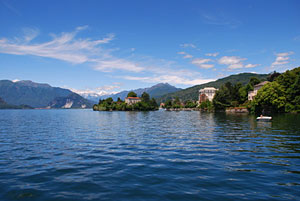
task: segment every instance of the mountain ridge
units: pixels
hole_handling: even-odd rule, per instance
[[[239,82],[243,85],[247,84],[250,80],[252,77],[256,77],[261,80],[266,80],[269,74],[265,74],[247,73],[240,73],[238,74],[230,75],[226,77],[221,78],[215,81],[210,82],[199,85],[197,85],[181,90],[177,92],[166,94],[158,98],[157,101],[158,103],[163,102],[167,101],[165,100],[173,99],[177,97],[183,101],[190,100],[198,100],[199,92],[200,89],[207,87],[213,87],[218,88],[220,87],[227,82],[232,82],[230,83],[235,84]]]
[[[0,96],[7,104],[12,105],[27,105],[34,108],[44,108],[49,107],[49,104],[58,97],[65,98],[75,93],[68,89],[57,87],[53,87],[48,84],[41,83],[37,83],[29,80],[24,80],[15,82],[8,80],[0,80]],[[87,107],[92,107],[92,103],[82,97],[77,94],[76,98],[73,101],[74,103],[79,102],[84,102]]]
[[[168,93],[175,92],[181,90],[181,89],[171,85],[167,83],[158,83],[158,84],[151,86],[152,87],[133,89],[135,90],[125,90],[115,94],[113,94],[101,96],[98,98],[104,99],[110,97],[112,97],[115,102],[118,98],[119,98],[123,100],[127,97],[127,94],[131,91],[135,92],[138,95],[136,96],[141,96],[143,92],[145,92],[149,94],[151,98],[158,98]]]

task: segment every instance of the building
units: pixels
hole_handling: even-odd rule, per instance
[[[214,97],[216,92],[219,89],[215,89],[214,87],[205,87],[204,89],[200,89],[199,92],[199,103],[203,102],[207,100],[212,101]]]
[[[259,89],[266,84],[270,82],[267,81],[263,81],[265,82],[262,82],[254,86],[254,90],[253,91],[249,91],[248,94],[248,100],[251,101],[253,100],[254,96],[256,96]]]
[[[125,99],[125,103],[128,103],[126,104],[131,105],[139,102],[142,100],[138,97],[126,97]]]

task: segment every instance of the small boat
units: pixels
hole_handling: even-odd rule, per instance
[[[272,119],[273,118],[268,116],[264,116],[260,115],[262,116],[255,118],[258,120],[267,121],[271,121]]]

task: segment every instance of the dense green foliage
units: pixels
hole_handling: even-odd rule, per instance
[[[196,108],[198,104],[197,103],[196,101],[188,100],[184,102],[183,102],[177,97],[173,100],[167,100],[165,103],[164,108],[168,109],[172,109],[187,108]]]
[[[213,111],[214,109],[212,102],[208,100],[207,100],[203,102],[202,102],[199,107],[200,107],[201,110]]]
[[[150,99],[150,97],[148,93],[144,92],[141,97],[141,101],[134,104],[128,104],[121,100],[119,97],[115,103],[111,97],[104,100],[99,99],[99,103],[94,105],[93,108],[94,111],[146,111],[157,110],[158,108],[158,106],[155,99],[154,98]],[[129,92],[127,96],[130,97],[134,97],[132,92]]]
[[[194,100],[194,101],[198,100],[199,92],[200,89],[207,87],[212,87],[219,88],[223,85],[228,82],[235,84],[239,83],[244,86],[248,84],[251,78],[255,77],[263,81],[267,79],[268,75],[269,74],[264,74],[244,73],[240,73],[242,74],[233,75],[211,82],[199,85],[198,85],[188,88],[172,93],[167,94],[157,99],[158,102],[166,102],[164,101],[175,99],[175,97],[179,97],[179,99],[183,101],[190,100]]]
[[[241,83],[238,83],[234,85],[233,85],[229,82],[226,83],[217,91],[213,100],[213,105],[215,110],[224,110],[228,107],[235,107],[239,106],[245,102],[248,98],[248,91],[253,90],[253,86],[261,81],[256,78],[251,78],[249,83],[243,87]]]
[[[137,97],[137,94],[134,92],[132,91],[128,93],[127,97]]]
[[[189,108],[197,107],[202,110],[215,111],[223,111],[230,107],[248,108],[251,112],[255,113],[282,112],[300,112],[300,67],[294,69],[281,74],[274,71],[274,72],[268,75],[260,75],[247,73],[231,76],[203,85],[197,86],[171,94],[172,99],[167,99],[164,107],[168,109]],[[209,100],[202,102],[198,107],[196,102],[187,98],[195,96],[188,93],[192,91],[196,94],[197,100],[199,95],[198,88],[199,86],[204,87],[217,87],[220,89],[216,93],[212,102],[208,101]],[[259,89],[253,101],[248,101],[248,92],[254,90],[254,86],[267,79],[270,82],[266,84]],[[185,95],[185,97],[177,96],[173,99],[172,95]],[[233,80],[233,83],[227,80]],[[250,74],[254,77],[249,77]],[[228,81],[224,82],[224,80]],[[218,84],[222,83],[222,85]]]
[[[300,112],[300,67],[291,70],[289,70],[282,74],[276,77],[274,81],[263,86],[258,92],[251,104],[251,108],[253,112],[259,113],[264,112]]]

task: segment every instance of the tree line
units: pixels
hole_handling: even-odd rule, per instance
[[[156,101],[154,98],[150,99],[150,97],[148,93],[144,92],[140,97],[141,101],[134,104],[128,104],[124,101],[119,98],[115,101],[110,97],[106,99],[102,100],[100,99],[98,104],[93,105],[93,110],[96,111],[145,111],[158,110],[158,106]],[[129,92],[127,96],[128,97],[137,97],[137,94],[134,92]]]
[[[231,82],[227,82],[221,86],[215,95],[212,102],[207,100],[198,105],[197,102],[189,100],[182,102],[177,96],[175,99],[166,101],[164,106],[166,109],[175,108],[198,108],[202,110],[213,111],[224,111],[226,108],[237,107],[247,108],[250,112],[254,113],[281,112],[300,112],[300,67],[290,70],[288,70],[281,74],[275,71],[266,78],[269,82],[262,87],[252,101],[248,101],[248,92],[254,90],[254,86],[265,80],[261,80],[253,76],[248,83],[244,85],[240,83],[232,84]]]

